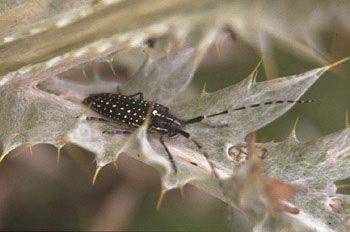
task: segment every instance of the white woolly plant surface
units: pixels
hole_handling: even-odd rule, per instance
[[[256,69],[248,78],[237,84],[212,93],[203,93],[188,99],[183,97],[184,90],[190,81],[199,62],[202,53],[193,48],[184,48],[168,55],[148,59],[133,78],[118,88],[125,94],[143,92],[145,99],[167,105],[173,114],[182,119],[229,110],[228,114],[206,119],[204,124],[199,123],[188,125],[186,131],[204,147],[199,151],[191,141],[180,136],[166,139],[167,146],[174,157],[179,172],[175,175],[166,154],[159,142],[159,134],[147,132],[148,120],[130,135],[113,135],[101,134],[106,130],[112,130],[118,127],[112,123],[88,122],[85,117],[95,114],[80,103],[94,89],[68,97],[72,90],[62,88],[64,80],[57,76],[47,79],[28,78],[10,79],[0,86],[0,119],[2,117],[0,139],[3,149],[2,160],[12,149],[25,144],[29,146],[40,143],[49,143],[60,148],[67,142],[76,144],[95,153],[98,169],[116,160],[121,153],[129,155],[157,169],[161,175],[163,190],[177,188],[190,183],[243,211],[251,222],[255,231],[290,229],[294,231],[316,231],[345,230],[345,218],[349,213],[347,207],[349,203],[348,197],[334,192],[333,181],[349,176],[349,128],[338,133],[304,144],[293,137],[281,144],[273,143],[263,145],[267,150],[267,156],[263,161],[266,171],[266,175],[301,186],[302,191],[298,192],[291,202],[301,210],[294,214],[282,211],[276,213],[266,194],[262,173],[256,178],[252,173],[254,164],[249,161],[245,164],[239,165],[228,156],[228,145],[233,146],[245,143],[245,136],[252,131],[255,131],[279,117],[292,107],[293,103],[267,106],[239,111],[229,111],[235,108],[268,101],[299,99],[305,92],[330,66],[315,69],[302,74],[255,83]],[[202,154],[204,151],[208,155],[219,178],[215,177],[209,164]],[[106,92],[116,91],[116,85],[108,85]],[[210,128],[205,124],[218,125],[228,125]],[[79,84],[68,84],[78,89]]]

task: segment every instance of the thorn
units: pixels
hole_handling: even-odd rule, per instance
[[[63,135],[62,140],[64,143],[69,143],[70,141],[70,140],[68,136],[64,136]]]
[[[8,153],[6,152],[5,152],[1,154],[0,159],[0,163],[1,163]]]
[[[268,34],[264,33],[259,33],[258,40],[258,47],[260,51],[262,58],[263,62],[263,66],[266,80],[270,80],[274,78],[279,76],[277,68],[276,61],[273,51],[273,47],[271,39]]]
[[[85,68],[82,68],[82,71],[84,78],[88,79],[87,76],[86,71],[85,73]]]
[[[148,60],[151,56],[151,55],[150,51],[148,47],[147,47],[143,49],[143,51],[145,54],[147,59],[145,60]]]
[[[118,167],[115,160],[113,163],[113,165],[115,168],[115,170],[118,170]]]
[[[108,63],[110,68],[112,71],[114,77],[117,77],[113,64],[113,61],[114,57],[110,57],[112,58],[108,59]]]
[[[296,119],[293,127],[290,134],[290,137],[294,138],[298,138],[296,136],[296,129],[298,124],[299,118],[297,117]]]
[[[154,106],[153,103],[149,106],[148,111],[146,117],[143,123],[143,126],[144,124],[147,128],[150,122],[152,117],[152,113],[153,107]]]
[[[202,94],[203,95],[207,93],[206,89],[207,85],[207,84],[205,81],[202,91],[201,95]]]
[[[274,55],[271,53],[267,54],[264,54],[264,56],[263,61],[264,59],[263,65],[265,72],[265,78],[266,80],[270,80],[275,78],[279,76],[275,59]]]
[[[349,128],[349,114],[348,109],[345,114],[345,122],[346,128]]]
[[[20,151],[17,151],[14,155],[13,154],[11,158],[15,158],[22,154],[25,150],[29,148],[30,150],[30,152],[32,152],[31,149],[32,144],[29,143],[23,146],[23,147],[18,150]]]
[[[261,58],[258,64],[257,64],[253,71],[251,75],[252,75],[252,80],[251,80],[253,84],[255,84],[257,79],[258,71],[258,70],[262,63],[262,59]]]
[[[325,72],[334,67],[347,61],[350,60],[350,57],[345,57],[347,58],[344,58],[329,65],[325,66],[323,72]]]
[[[185,186],[182,186],[178,189],[180,190],[181,197],[183,200],[185,196],[184,187]]]
[[[96,181],[96,179],[99,173],[102,168],[102,166],[100,166],[96,168],[93,178],[92,183],[94,185]]]
[[[31,156],[33,156],[33,154],[32,145],[30,143],[29,147],[29,151]]]
[[[166,188],[162,188],[158,199],[156,207],[157,211],[159,211],[163,201],[165,195],[167,191],[167,190]]]
[[[18,132],[13,134],[12,135],[12,139],[13,139],[20,135],[20,133]]]
[[[58,146],[57,149],[57,163],[59,163],[61,154],[61,150],[63,146]]]
[[[248,76],[246,79],[246,80],[248,83],[248,89],[250,89],[252,85],[254,85],[256,82],[258,71],[258,70],[262,63],[262,59],[261,58],[258,64],[257,64],[253,70]]]
[[[217,56],[220,60],[222,57],[222,53],[223,39],[221,39],[223,38],[219,39],[219,41],[215,43],[216,50]]]

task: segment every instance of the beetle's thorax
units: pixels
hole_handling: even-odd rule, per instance
[[[158,104],[154,106],[152,110],[152,119],[150,124],[149,127],[162,133],[167,134],[170,136],[173,136],[180,133],[184,130],[185,124],[184,122],[168,112],[162,112],[161,108],[160,107],[160,111],[158,106],[162,106]]]

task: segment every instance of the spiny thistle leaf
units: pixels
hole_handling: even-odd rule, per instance
[[[277,105],[248,110],[251,117],[247,117],[247,112],[232,112],[219,118],[206,121],[211,124],[224,123],[229,127],[208,129],[203,125],[188,126],[187,130],[197,138],[209,155],[223,184],[219,184],[218,179],[213,176],[211,168],[201,151],[196,151],[191,144],[183,138],[169,138],[167,143],[178,167],[178,174],[174,174],[167,156],[160,144],[158,135],[147,133],[148,120],[130,135],[112,135],[102,134],[103,131],[116,129],[116,125],[86,121],[85,116],[94,113],[81,105],[82,96],[78,94],[71,100],[64,99],[64,95],[55,95],[46,91],[44,79],[40,80],[35,76],[31,77],[26,74],[26,78],[9,78],[0,85],[0,117],[2,118],[0,139],[4,150],[2,159],[13,149],[24,144],[49,143],[59,147],[70,141],[95,153],[98,169],[117,160],[119,154],[125,153],[157,169],[161,175],[163,189],[170,189],[180,187],[188,183],[195,185],[245,212],[257,230],[261,228],[284,228],[292,223],[298,231],[309,229],[311,225],[320,230],[327,227],[326,223],[314,224],[322,216],[318,213],[315,215],[306,208],[307,215],[303,210],[304,206],[298,204],[302,213],[291,215],[293,207],[283,206],[276,215],[267,209],[278,209],[280,205],[271,204],[271,196],[278,196],[282,199],[292,196],[289,192],[282,193],[268,186],[276,185],[287,188],[288,184],[280,181],[267,178],[255,171],[256,165],[249,164],[243,169],[234,164],[226,152],[228,142],[234,145],[244,142],[245,134],[262,127],[285,113],[294,104]],[[176,100],[191,79],[198,62],[198,57],[195,49],[189,48],[162,58],[150,59],[141,68],[135,78],[120,87],[121,91],[129,92],[133,89],[147,93],[155,93],[160,102],[169,102],[170,109],[180,118],[188,119],[194,116],[221,111],[260,102],[291,99],[296,100],[331,66],[315,69],[299,75],[258,83],[251,77],[238,84],[210,94],[205,93],[200,96],[180,102]],[[171,82],[174,89],[180,91],[166,93],[163,86],[167,81]],[[275,151],[267,146],[268,152],[290,154],[285,145]],[[280,171],[270,159],[270,153],[265,161]],[[258,207],[253,210],[250,199],[254,199]],[[177,82],[172,79],[177,75],[182,76]],[[304,165],[296,160],[295,167]],[[333,175],[336,179],[344,176]],[[320,150],[315,146],[315,153]],[[152,70],[152,78],[148,70]],[[179,67],[176,71],[172,66]],[[40,82],[41,88],[36,87]],[[348,144],[347,139],[343,144]]]
[[[350,129],[346,128],[337,132],[309,142],[299,142],[294,136],[281,143],[277,143],[265,144],[268,151],[268,159],[264,162],[266,173],[270,176],[286,181],[297,186],[300,190],[292,201],[297,207],[301,208],[307,213],[312,215],[331,227],[336,231],[345,231],[349,229],[345,227],[348,222],[350,214],[350,195],[337,193],[337,187],[335,183],[338,180],[350,177]]]

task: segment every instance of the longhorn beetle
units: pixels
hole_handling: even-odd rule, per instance
[[[187,120],[180,119],[170,113],[169,108],[163,105],[157,103],[144,100],[141,92],[138,93],[128,96],[120,94],[108,93],[104,93],[92,94],[83,100],[83,104],[87,105],[94,111],[108,119],[92,117],[87,117],[87,120],[93,120],[105,122],[110,122],[125,125],[132,128],[137,128],[142,125],[146,118],[149,110],[151,110],[151,119],[148,128],[159,133],[160,135],[160,142],[166,151],[175,173],[177,173],[177,167],[173,157],[164,141],[164,136],[172,137],[179,134],[190,140],[201,150],[201,145],[193,139],[189,133],[185,131],[186,125],[200,122],[207,118],[215,117],[221,115],[227,114],[232,111],[237,111],[267,105],[289,103],[308,103],[312,101],[308,100],[281,100],[272,102],[272,101],[250,105],[223,111],[214,114],[198,116]],[[111,132],[106,131],[102,133],[115,134],[127,134],[131,131],[116,130]],[[205,157],[213,170],[213,166],[205,152],[203,152]]]

